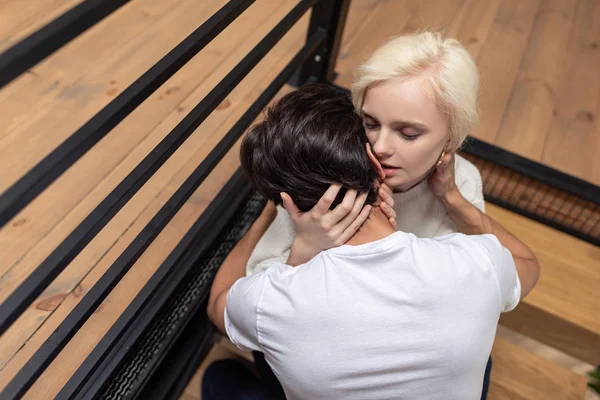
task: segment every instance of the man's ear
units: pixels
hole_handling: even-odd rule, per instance
[[[369,158],[371,162],[375,168],[377,173],[378,179],[382,181],[385,179],[385,172],[384,172],[380,163],[374,155],[370,145],[367,141],[366,146],[366,150]]]

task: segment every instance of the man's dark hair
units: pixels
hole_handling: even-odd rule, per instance
[[[348,96],[326,85],[317,84],[306,86],[286,95],[267,111],[265,119],[251,128],[242,142],[240,156],[241,164],[247,175],[258,191],[277,204],[281,203],[280,192],[287,192],[301,211],[308,211],[315,205],[332,183],[340,184],[342,188],[332,207],[340,203],[347,189],[355,189],[360,192],[368,192],[366,204],[373,204],[377,198],[375,183],[375,170],[368,157],[365,147],[367,139],[360,117],[354,113],[353,105]]]

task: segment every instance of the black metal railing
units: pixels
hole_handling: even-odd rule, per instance
[[[122,278],[286,82],[291,81],[298,85],[311,81],[325,81],[331,77],[349,4],[349,0],[303,0],[298,3],[129,174],[8,297],[0,306],[0,334],[4,333],[15,321],[167,160],[240,82],[267,54],[307,11],[314,7],[305,44],[223,138],[96,283],[2,391],[1,398],[21,398]],[[89,398],[98,394],[110,372],[116,370],[134,340],[140,336],[153,319],[153,313],[144,314],[150,304],[157,311],[171,294],[179,276],[194,265],[185,261],[192,250],[199,258],[198,249],[208,249],[233,213],[240,207],[252,190],[238,172],[223,189],[110,330],[60,392],[59,398]],[[126,117],[250,6],[254,0],[231,0],[203,24],[19,180],[0,197],[0,227],[7,223]],[[166,282],[172,282],[171,288],[165,288]]]

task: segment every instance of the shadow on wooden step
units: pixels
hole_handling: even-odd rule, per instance
[[[535,355],[520,347],[497,337],[492,353],[493,365],[490,388],[487,400],[570,400],[585,399],[587,382],[585,377],[574,373],[540,357]]]
[[[593,365],[600,365],[600,335],[597,334],[557,316],[537,308],[534,305],[523,302],[512,312],[503,314],[500,320],[500,324],[572,356]]]

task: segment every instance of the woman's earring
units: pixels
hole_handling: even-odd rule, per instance
[[[443,150],[435,166],[437,167],[442,164],[444,158],[446,154],[445,150]]]

